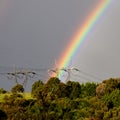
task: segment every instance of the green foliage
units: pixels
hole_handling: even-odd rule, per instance
[[[118,80],[111,78],[110,79],[103,81],[106,85],[105,90],[105,94],[110,93],[115,89],[120,89],[119,86],[120,88],[120,82]]]
[[[60,80],[57,78],[55,77],[53,77],[49,79],[46,84],[44,84],[41,95],[42,95],[42,101],[44,98],[44,101],[49,101],[49,103],[52,99],[53,100],[57,98],[56,92],[60,83]]]
[[[81,97],[90,96],[95,96],[96,94],[96,90],[97,84],[96,83],[92,83],[88,82],[86,83],[81,85]]]
[[[35,96],[36,92],[37,91],[41,89],[42,89],[43,83],[41,80],[39,80],[35,82],[34,83],[32,86],[31,94],[34,96]]]
[[[74,99],[79,97],[81,93],[81,87],[79,83],[80,82],[69,81],[67,83],[66,82],[67,88],[69,92],[69,98]]]
[[[104,115],[103,120],[120,120],[120,107],[114,107],[114,108],[109,110],[109,111],[104,113]]]
[[[18,84],[12,88],[11,91],[13,93],[23,93],[24,91],[23,85],[19,84]]]
[[[2,88],[0,88],[0,94],[4,94],[8,92]]]
[[[52,86],[52,85],[55,86],[53,85],[58,85],[60,82],[59,78],[55,77],[53,77],[49,79],[46,84],[48,84]]]
[[[53,78],[50,78],[44,86],[43,91],[47,93],[49,92],[52,93],[56,90],[60,82],[61,81],[57,78],[55,77],[51,77]]]
[[[120,106],[120,90],[118,89],[116,89],[109,94],[104,95],[101,99],[109,108],[117,107]]]
[[[39,80],[37,81],[32,85],[32,89],[31,93],[34,98],[41,99],[42,97],[41,93],[42,95],[42,89],[44,84],[43,83],[41,80]]]
[[[18,94],[15,93],[13,94],[11,94],[9,98],[11,99],[14,98],[12,99],[19,98],[23,98],[23,96],[22,95],[17,93]]]
[[[42,81],[38,80],[40,81],[35,82],[32,86],[32,94],[35,98],[40,99],[44,100],[42,101],[54,99],[56,97],[55,92],[57,91],[59,83],[60,83],[60,80],[58,78],[54,77],[53,77],[51,78],[46,82],[48,83],[43,84]]]
[[[54,92],[57,98],[60,98],[69,97],[68,85],[67,87],[67,85],[63,83],[59,83],[55,91]]]
[[[26,107],[30,104],[29,100],[27,100],[23,98],[19,99],[15,99],[14,101],[14,105],[20,107]]]
[[[96,94],[98,98],[101,98],[105,93],[106,84],[104,83],[100,83],[96,88]]]
[[[101,84],[100,83],[96,89],[96,95],[100,98],[106,94],[108,94],[112,92],[112,91],[116,89],[120,89],[120,79],[115,79],[111,78],[107,80],[104,80]]]
[[[104,81],[98,85],[95,83],[90,83],[90,82],[82,84],[82,85],[78,82],[73,81],[69,81],[66,83],[62,83],[58,78],[54,77],[51,77],[47,82],[43,84],[43,82],[39,80],[32,85],[32,88],[31,93],[34,98],[28,99],[21,93],[18,94],[19,90],[18,91],[19,86],[15,86],[13,90],[13,94],[7,95],[7,92],[4,96],[4,100],[0,102],[0,109],[4,111],[5,111],[6,114],[8,118],[8,120],[119,120],[120,118],[120,79],[109,79],[105,81]]]

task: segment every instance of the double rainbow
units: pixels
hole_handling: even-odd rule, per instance
[[[94,28],[99,19],[101,18],[106,10],[109,6],[111,4],[112,0],[99,0],[101,1],[89,15],[85,22],[84,22],[82,27],[79,28],[72,39],[70,43],[64,51],[58,62],[58,66],[59,68],[63,68],[67,67],[71,60],[77,52],[81,45],[82,45],[83,41],[85,41],[93,28]],[[59,75],[59,76],[61,80],[61,76],[62,72],[60,72]]]

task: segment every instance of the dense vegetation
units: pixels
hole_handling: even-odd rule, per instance
[[[24,92],[24,88],[20,85],[19,84],[15,86],[11,89],[12,93],[11,95],[7,96],[7,91],[1,88],[0,90],[0,94],[6,94],[2,101],[0,103],[0,120],[8,119],[9,120],[120,120],[120,79],[115,79],[111,78],[100,83],[99,84],[87,82],[88,83],[80,84],[79,82],[69,81],[66,83],[62,83],[58,78],[54,77],[49,79],[46,83],[44,83],[40,80],[36,81],[32,86],[31,92],[32,98],[30,99],[26,99],[20,92]]]

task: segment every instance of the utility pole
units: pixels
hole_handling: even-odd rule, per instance
[[[48,75],[51,77],[58,77],[59,75],[59,69],[57,67],[56,59],[54,63],[54,68],[50,69],[48,69]]]
[[[18,84],[17,78],[17,74],[16,67],[15,64],[13,67],[14,71],[13,69],[14,72],[13,73],[16,84]]]
[[[15,65],[14,64],[13,71],[13,72],[4,73],[8,75],[6,76],[10,79],[16,80],[15,81],[16,85],[17,84],[21,83],[20,84],[24,86],[25,89],[28,79],[34,78],[37,74],[35,74],[37,73],[31,70],[26,69],[22,70],[17,70]],[[18,81],[18,80],[23,80],[19,82]]]
[[[79,69],[75,68],[76,67],[71,67],[71,65],[67,67],[63,68],[57,68],[56,64],[56,60],[55,63],[55,68],[50,69],[49,68],[48,73],[51,78],[54,73],[56,76],[57,77],[59,77],[60,70],[61,71],[67,72],[67,77],[65,81],[66,82],[70,80],[71,78],[71,74],[75,72],[79,72]]]
[[[67,77],[65,81],[66,82],[70,80],[71,80],[71,74],[75,74],[75,72],[79,72],[79,69],[78,69],[74,67],[67,67],[69,68],[60,69],[63,70],[65,72],[67,72]]]
[[[10,72],[6,73],[8,78],[10,79],[14,79],[16,84],[18,84],[18,76],[17,76],[19,72],[16,70],[16,66],[14,64],[13,68],[13,72]]]

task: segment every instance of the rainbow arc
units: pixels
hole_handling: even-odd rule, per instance
[[[75,32],[75,34],[71,40],[70,44],[68,44],[68,45],[61,56],[60,57],[60,58],[58,62],[59,68],[63,68],[67,67],[70,62],[70,61],[75,55],[78,51],[80,47],[85,40],[87,40],[88,37],[94,27],[95,27],[99,20],[104,14],[106,10],[110,5],[112,2],[112,0],[100,0],[99,4],[91,11],[89,15],[86,19],[82,26]],[[60,71],[59,76],[63,75],[62,74],[62,71]]]

